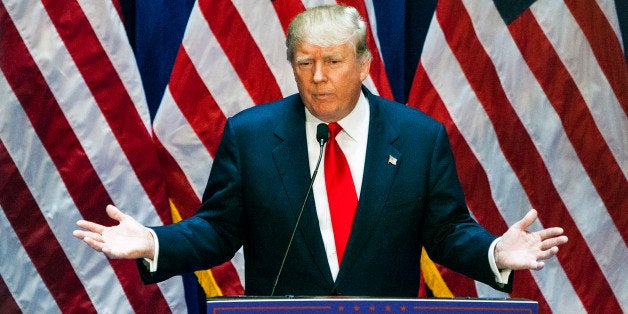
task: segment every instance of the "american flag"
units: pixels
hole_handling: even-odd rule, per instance
[[[440,1],[430,27],[408,103],[417,107],[446,124],[470,210],[477,220],[497,234],[501,234],[530,208],[538,209],[539,221],[534,228],[562,226],[570,240],[561,248],[557,258],[547,262],[545,270],[538,272],[518,271],[512,296],[538,300],[541,312],[595,312],[620,313],[628,308],[628,287],[626,238],[628,234],[628,119],[628,72],[622,46],[614,3],[609,1],[520,1],[518,6],[506,1],[469,0],[465,1]],[[467,290],[480,296],[493,294],[482,285],[467,285]]]
[[[19,309],[25,312],[146,312],[156,309],[185,309],[185,299],[180,295],[184,285],[179,277],[160,284],[144,286],[140,281],[134,261],[111,261],[73,239],[72,234],[77,218],[112,224],[102,209],[107,204],[117,204],[146,224],[159,225],[172,222],[159,158],[152,141],[150,118],[136,64],[116,4],[104,1],[47,1],[2,1],[0,8],[0,95],[0,193],[1,283],[2,309],[10,313]]]
[[[166,86],[153,119],[140,72],[124,28],[118,1],[3,0],[0,9],[0,307],[5,312],[184,312],[194,308],[193,289],[184,275],[157,285],[142,285],[133,261],[110,261],[71,236],[75,221],[82,218],[112,225],[103,208],[111,202],[146,225],[168,224],[192,215],[198,206],[226,118],[246,108],[297,92],[289,63],[285,59],[285,33],[290,19],[306,8],[334,1],[294,1],[198,0],[194,4]],[[446,123],[471,213],[492,232],[500,234],[532,206],[539,211],[540,221],[535,227],[563,226],[571,240],[541,272],[517,271],[514,292],[508,296],[536,299],[542,311],[569,312],[626,311],[628,304],[626,235],[628,200],[628,123],[626,119],[628,74],[613,0],[539,1],[513,10],[502,1],[472,0],[466,1],[440,1],[429,30],[407,103]],[[426,260],[422,265],[426,288],[421,295],[490,297],[502,295]],[[369,22],[369,44],[375,57],[367,87],[386,98],[393,97],[383,58],[375,1],[342,1],[357,8]],[[195,273],[207,296],[242,294],[244,285],[242,255],[237,253],[232,261],[210,270]]]

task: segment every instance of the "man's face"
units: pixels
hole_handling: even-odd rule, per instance
[[[370,67],[370,60],[361,64],[357,61],[354,47],[348,42],[342,45],[329,47],[322,47],[306,43],[297,45],[292,63],[293,70],[298,89],[306,108],[315,116],[324,122],[335,122],[343,118],[352,111],[360,95],[362,81],[367,77]]]

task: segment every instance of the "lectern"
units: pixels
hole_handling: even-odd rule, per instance
[[[208,299],[207,304],[207,313],[472,313],[476,314],[483,313],[538,313],[538,302],[524,299],[475,299],[467,298],[433,299],[419,298],[415,299],[399,298],[361,298],[347,297],[309,298],[293,297],[271,298],[241,297],[221,297]]]

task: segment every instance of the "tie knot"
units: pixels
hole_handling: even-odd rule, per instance
[[[330,134],[330,138],[335,138],[335,137],[342,129],[342,128],[338,123],[334,122],[328,124]]]

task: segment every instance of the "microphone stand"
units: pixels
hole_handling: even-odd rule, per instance
[[[329,129],[327,124],[321,123],[317,127],[317,139],[320,147],[318,160],[314,171],[305,197],[301,207],[294,227],[287,247],[284,254],[279,270],[276,277],[271,291],[270,296],[274,296],[275,290],[286,261],[289,251],[293,241],[305,207],[308,198],[312,190],[313,184],[317,174],[322,158],[324,145],[329,137]]]

